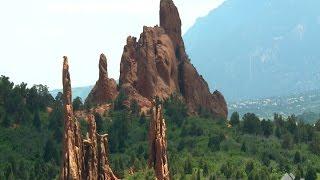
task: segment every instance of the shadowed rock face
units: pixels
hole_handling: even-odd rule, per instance
[[[166,130],[166,126],[165,121],[163,117],[162,110],[161,106],[157,106],[156,104],[152,110],[152,118],[150,123],[149,132],[149,151],[150,151],[148,164],[149,163],[149,168],[154,168],[157,179],[162,180],[168,180],[170,179],[167,155],[167,147]]]
[[[95,104],[105,104],[109,102],[110,102],[116,98],[118,94],[116,81],[113,79],[109,79],[108,77],[107,64],[107,59],[105,55],[101,53],[99,61],[99,78],[94,87],[88,96],[86,100],[86,103]]]
[[[108,142],[106,135],[100,136],[96,131],[96,123],[93,115],[91,113],[88,117],[89,129],[87,139],[83,140],[81,134],[80,124],[74,116],[73,111],[72,102],[71,83],[69,71],[69,67],[67,57],[64,57],[63,70],[63,97],[64,119],[63,147],[63,161],[61,169],[60,179],[65,180],[80,180],[84,179],[91,180],[116,180],[117,178],[113,173],[109,165],[107,154]]]
[[[191,114],[196,114],[200,108],[210,112],[216,116],[226,118],[228,113],[226,101],[221,93],[217,91],[212,95],[206,82],[190,62],[186,53],[183,40],[181,34],[181,22],[178,11],[172,0],[161,0],[160,5],[160,27],[144,27],[139,40],[133,37],[127,37],[127,45],[125,45],[121,61],[120,70],[120,89],[126,92],[130,100],[136,100],[141,107],[146,107],[151,108],[152,104],[151,101],[156,95],[161,99],[165,99],[175,92],[183,96]]]

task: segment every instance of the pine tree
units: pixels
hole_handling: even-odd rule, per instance
[[[232,126],[238,126],[236,125],[240,124],[240,120],[239,113],[237,112],[233,112],[230,119],[230,122]]]
[[[35,112],[33,121],[33,125],[39,132],[41,129],[41,123],[40,116],[38,108]]]
[[[7,114],[5,114],[2,122],[2,126],[7,128],[10,127],[11,123],[10,119]]]

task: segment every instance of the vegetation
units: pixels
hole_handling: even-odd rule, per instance
[[[320,171],[320,141],[319,120],[315,126],[299,121],[294,115],[285,118],[275,113],[273,120],[261,120],[256,114],[248,113],[240,117],[238,113],[233,113],[229,122],[222,119],[213,119],[205,113],[200,116],[188,116],[186,106],[177,95],[173,96],[163,103],[167,127],[168,149],[168,154],[170,173],[173,179],[279,179],[286,173],[292,173],[299,177],[307,179],[315,179]],[[63,124],[62,93],[57,94],[56,98],[52,98],[46,87],[41,85],[28,88],[26,84],[15,85],[6,77],[2,76],[0,80],[0,179],[57,179],[61,160],[61,148]],[[127,179],[154,179],[154,172],[147,167],[148,151],[148,136],[149,116],[138,111],[136,102],[132,102],[130,108],[122,105],[123,101],[128,100],[124,93],[114,103],[114,109],[103,115],[95,114],[98,132],[107,132],[109,136],[110,161],[113,169],[117,176]],[[80,109],[86,107],[78,97],[73,103]],[[86,121],[80,120],[84,133],[86,126]]]

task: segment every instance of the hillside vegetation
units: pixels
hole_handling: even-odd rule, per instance
[[[169,168],[172,179],[279,179],[287,172],[291,172],[298,177],[304,177],[308,180],[315,179],[320,166],[320,120],[315,126],[298,121],[295,116],[285,117],[275,114],[272,120],[261,120],[254,114],[248,113],[239,118],[238,113],[233,113],[229,121],[213,118],[205,111],[199,112],[199,116],[188,116],[186,106],[175,96],[163,102],[167,127]],[[25,84],[15,85],[6,77],[2,76],[0,82],[0,179],[58,179],[59,169],[61,158],[61,139],[63,126],[61,92],[53,99],[45,86],[34,86],[28,89]],[[103,115],[95,114],[98,132],[107,132],[109,136],[109,156],[113,170],[120,177],[126,179],[154,179],[153,171],[147,168],[148,150],[148,137],[149,117],[140,113],[134,102],[130,109],[121,104],[126,100],[126,94],[121,94],[114,103],[114,108]],[[74,102],[75,110],[81,110],[86,111],[86,106],[82,104],[81,98],[77,98]],[[86,132],[86,120],[79,119],[84,135]]]

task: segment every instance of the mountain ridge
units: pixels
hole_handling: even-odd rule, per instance
[[[300,2],[296,0],[292,0],[278,1],[274,0],[266,1],[256,1],[248,3],[244,0],[227,0],[219,7],[210,12],[207,16],[198,19],[194,26],[189,29],[184,35],[187,51],[194,64],[208,81],[210,87],[221,90],[228,101],[274,96],[307,91],[320,88],[320,72],[318,67],[320,67],[320,54],[317,49],[320,45],[320,36],[318,32],[320,31],[320,14],[317,10],[317,4],[320,6],[319,2],[311,0]]]

